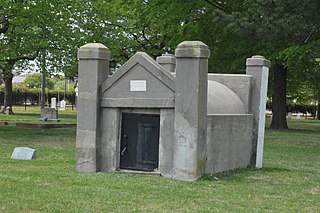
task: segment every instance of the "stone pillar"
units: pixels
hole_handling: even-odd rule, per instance
[[[176,63],[176,57],[174,55],[170,54],[162,54],[162,56],[157,57],[156,60],[158,63],[164,67],[164,69],[172,73],[176,72],[175,71]]]
[[[205,152],[207,121],[207,87],[208,65],[208,59],[210,55],[210,51],[207,45],[199,41],[185,41],[178,45],[175,54],[177,59],[175,93],[175,117],[174,126],[175,134],[174,139],[173,178],[182,180],[191,181],[195,180],[202,176],[204,172],[206,159]]]
[[[173,157],[174,153],[173,149],[174,133],[174,108],[162,108],[160,111],[160,123],[161,129],[160,127],[159,144],[159,170],[162,176],[170,178],[172,178],[173,168]]]
[[[258,168],[262,168],[263,152],[264,138],[265,128],[266,106],[267,95],[268,81],[268,75],[271,64],[269,60],[267,60],[262,56],[257,55],[247,59],[246,62],[246,74],[253,76],[253,82],[251,92],[251,102],[249,112],[253,114],[254,119],[253,130],[253,147],[251,159],[251,166]]]
[[[99,130],[99,88],[101,83],[105,81],[109,72],[110,51],[104,45],[97,43],[92,43],[82,46],[78,51],[79,66],[78,71],[78,91],[77,122],[77,129],[76,148],[77,158],[77,171],[84,172],[95,172],[99,170],[99,166],[97,160],[97,148],[99,144],[100,135]]]

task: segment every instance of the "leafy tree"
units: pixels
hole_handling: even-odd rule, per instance
[[[26,60],[32,60],[36,59],[44,77],[46,77],[50,72],[59,71],[63,71],[66,73],[76,73],[76,55],[77,45],[81,38],[80,32],[77,25],[77,18],[79,14],[79,8],[81,8],[81,1],[74,1],[70,0],[60,1],[44,1],[30,0],[26,1],[6,0],[2,0],[0,7],[0,16],[2,21],[0,23],[1,34],[0,47],[0,68],[3,73],[6,90],[5,91],[5,99],[4,103],[5,107],[12,106],[12,70],[17,66],[26,66]]]
[[[271,128],[278,129],[288,129],[286,121],[286,103],[287,95],[294,97],[304,83],[305,85],[305,74],[309,72],[312,68],[314,59],[319,54],[319,50],[320,28],[319,22],[320,18],[320,2],[316,0],[307,0],[302,2],[298,0],[276,0],[245,0],[241,1],[225,1],[221,2],[221,9],[213,8],[211,19],[216,21],[218,16],[221,23],[220,27],[224,27],[227,33],[235,37],[232,39],[227,35],[220,40],[230,41],[235,47],[227,52],[231,56],[246,56],[248,51],[255,54],[260,54],[265,56],[271,60],[273,65],[271,75],[271,85],[273,85],[272,97],[273,101],[273,116]],[[237,67],[236,60],[222,60],[229,62]],[[214,1],[206,1],[209,2],[218,2]]]
[[[33,73],[35,74],[28,75],[24,81],[23,84],[24,87],[29,88],[41,88],[41,77],[42,77],[40,73]],[[54,82],[53,80],[49,78],[46,83],[48,89],[53,89],[54,87]]]
[[[246,58],[256,54],[263,55],[272,61],[273,66],[271,70],[270,84],[272,88],[270,94],[273,100],[273,118],[271,127],[277,129],[288,129],[286,121],[286,103],[287,97],[295,97],[306,82],[306,73],[313,68],[312,62],[319,52],[315,51],[314,46],[319,47],[319,32],[320,26],[318,22],[319,18],[320,2],[316,0],[306,0],[302,3],[298,0],[237,0],[218,1],[214,0],[192,1],[173,1],[167,0],[129,1],[116,0],[112,1],[92,1],[90,12],[97,15],[93,18],[99,23],[94,25],[94,29],[89,26],[85,29],[92,29],[92,32],[98,32],[99,38],[93,37],[95,41],[101,41],[109,46],[120,63],[138,50],[146,51],[151,55],[155,56],[165,52],[172,52],[177,44],[184,40],[201,40],[208,44],[211,50],[211,58],[208,66],[211,72],[244,72],[243,64]]]

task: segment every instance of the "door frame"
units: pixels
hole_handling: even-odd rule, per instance
[[[159,167],[161,158],[160,153],[160,142],[161,144],[160,137],[161,127],[160,123],[161,117],[161,112],[160,114],[161,109],[159,108],[121,108],[119,112],[119,126],[118,139],[119,143],[118,148],[118,155],[117,153],[118,159],[118,169],[116,170],[123,171],[130,171],[134,172],[134,171],[151,173],[155,171],[149,171],[148,171],[136,169],[137,170],[129,169],[122,169],[121,166],[121,145],[122,129],[122,125],[123,113],[129,114],[133,114],[152,115],[159,116],[159,135],[158,142],[159,144],[157,148],[158,148],[158,164],[156,169],[154,170],[157,171],[159,171]]]

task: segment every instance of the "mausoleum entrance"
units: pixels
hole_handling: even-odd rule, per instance
[[[153,171],[158,168],[159,156],[159,137],[160,119],[160,115],[152,114],[125,113],[122,113],[121,128],[120,160],[120,169],[136,170],[145,171]]]

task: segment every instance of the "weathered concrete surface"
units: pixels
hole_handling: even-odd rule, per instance
[[[267,60],[260,57],[253,57],[247,61],[247,75],[226,75],[210,74],[208,79],[208,59],[210,55],[210,50],[204,43],[196,41],[188,41],[180,44],[176,50],[176,57],[169,55],[164,55],[157,58],[158,63],[145,53],[137,53],[115,73],[108,78],[110,54],[107,48],[100,44],[87,44],[79,50],[79,83],[77,142],[77,170],[84,172],[94,172],[99,171],[110,172],[119,170],[120,162],[121,117],[123,113],[155,114],[160,116],[159,153],[159,162],[157,174],[171,178],[189,181],[197,180],[204,173],[215,173],[248,166],[253,158],[257,169],[262,161],[262,153],[264,129],[263,111],[265,107],[266,81],[267,77],[266,66],[270,65]]]
[[[251,92],[252,76],[248,75],[236,74],[217,74],[209,73],[208,76],[208,80],[211,81],[215,81],[220,83],[224,85],[234,92],[242,101],[245,105],[246,110],[246,114],[249,113],[250,109],[251,99]]]
[[[115,171],[119,168],[120,162],[119,156],[120,150],[120,140],[119,142],[120,134],[120,108],[102,108],[101,111],[100,127],[101,133],[101,137],[98,152],[98,159],[100,171],[104,172],[108,172]]]
[[[99,111],[99,87],[103,81],[105,81],[108,75],[109,70],[110,52],[103,44],[88,44],[81,47],[78,52],[79,63],[78,78],[78,90],[79,96],[77,102],[77,137],[76,141],[77,163],[77,171],[84,172],[94,172],[98,171],[97,158],[97,147],[100,142],[99,119],[100,118]]]
[[[156,61],[165,69],[170,72],[173,73],[175,72],[176,62],[176,57],[174,55],[168,54],[163,54],[163,55],[156,58]]]
[[[265,59],[263,56],[252,56],[252,58],[248,58],[246,62],[247,67],[246,70],[246,74],[253,76],[253,82],[251,92],[252,95],[251,98],[250,114],[253,114],[254,118],[253,133],[253,145],[251,161],[251,165],[257,168],[262,168],[263,153],[264,139],[265,127],[266,105],[267,95],[268,79],[269,69],[271,65],[270,61]]]
[[[160,114],[160,126],[159,147],[159,170],[162,176],[169,177],[171,178],[173,175],[173,157],[174,153],[173,149],[174,135],[174,108],[170,108],[172,109],[161,109]]]
[[[208,92],[207,97],[208,95],[207,110],[207,114],[246,114],[246,109],[245,105],[239,97],[230,89],[222,84],[215,81],[210,81],[209,79],[208,84]]]
[[[197,179],[203,175],[205,167],[205,147],[207,123],[206,121],[207,115],[207,78],[208,60],[210,53],[209,48],[204,43],[196,41],[189,41],[180,43],[176,50],[176,56],[177,60],[176,71],[175,100],[175,115],[174,128],[175,132],[174,139],[173,178],[188,181],[192,181]]]
[[[101,94],[105,94],[109,89],[119,82],[124,82],[123,78],[125,78],[128,74],[135,77],[133,78],[127,78],[127,80],[143,80],[144,75],[148,73],[152,75],[162,83],[161,87],[165,86],[172,91],[175,91],[175,86],[174,79],[170,72],[166,70],[159,64],[147,54],[143,52],[138,52],[133,56],[123,65],[109,78],[101,85]],[[126,93],[131,90],[129,88],[130,83],[128,81],[125,86],[125,89],[121,87],[121,92]],[[129,74],[133,72],[139,75],[143,79],[139,79],[133,74]],[[129,93],[132,94],[139,95],[139,93]],[[112,92],[108,92],[110,96]],[[112,94],[113,96],[118,94]],[[143,68],[142,70],[138,68]],[[154,81],[156,79],[151,79]],[[148,89],[148,84],[147,87]]]
[[[206,173],[216,173],[220,172],[227,171],[237,168],[246,167],[250,164],[252,145],[252,137],[253,115],[212,115],[208,116],[207,125],[206,155],[207,155],[206,169]]]

